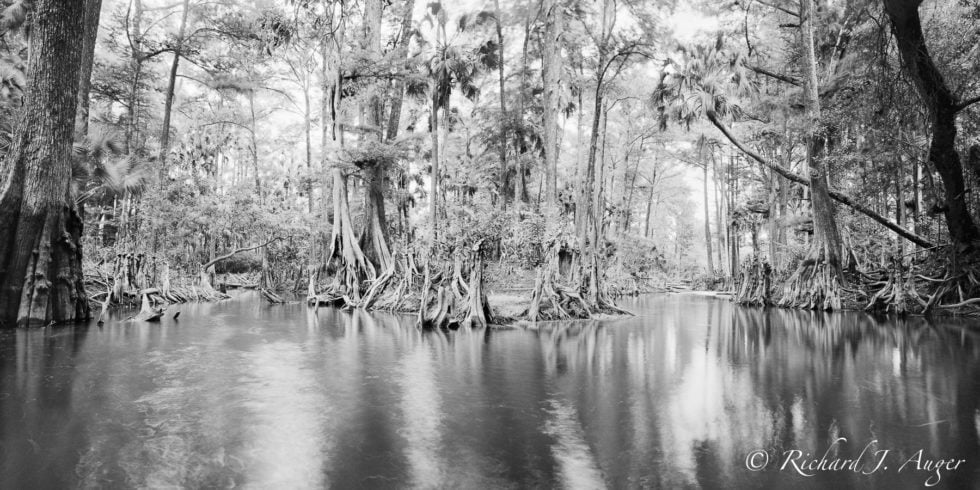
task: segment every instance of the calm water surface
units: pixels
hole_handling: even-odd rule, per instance
[[[183,306],[180,318],[155,325],[116,321],[98,326],[0,332],[0,488],[263,488],[554,488],[922,488],[937,472],[924,469],[929,459],[966,459],[953,471],[942,471],[937,488],[978,488],[980,475],[980,328],[965,321],[874,320],[870,316],[737,308],[723,301],[689,295],[650,296],[624,304],[638,316],[615,321],[556,324],[537,330],[418,332],[407,317],[264,304],[253,296],[221,303]],[[865,449],[864,475],[847,469],[799,471],[782,463],[795,449],[817,460],[854,459]],[[805,466],[806,455],[792,460]]]

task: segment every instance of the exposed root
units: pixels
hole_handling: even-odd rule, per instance
[[[899,314],[914,313],[922,311],[928,306],[928,302],[918,292],[915,285],[915,274],[906,274],[900,259],[893,259],[887,279],[870,299],[865,310],[879,310]]]
[[[482,246],[482,240],[470,247],[469,259],[464,261],[462,254],[455,253],[452,267],[447,270],[433,272],[431,262],[426,264],[424,279],[417,310],[417,327],[422,328],[454,328],[460,326],[476,328],[484,327],[493,323],[494,319],[484,288]]]
[[[743,264],[734,299],[737,304],[755,306],[766,306],[771,304],[771,283],[772,269],[767,261],[761,260],[758,256],[754,256]]]
[[[616,306],[609,298],[609,293],[601,283],[601,274],[596,257],[585,259],[587,263],[579,278],[580,282],[578,291],[562,286],[559,282],[559,254],[560,246],[555,245],[550,248],[544,266],[538,269],[532,294],[530,306],[524,315],[526,319],[533,322],[542,321],[592,318],[598,314],[630,315],[630,313]]]
[[[565,288],[557,283],[558,270],[559,266],[557,247],[552,247],[546,260],[544,267],[538,269],[532,294],[530,306],[524,316],[531,322],[541,321],[592,318],[592,311],[580,295]]]
[[[837,310],[842,309],[842,290],[839,272],[832,264],[828,264],[822,247],[816,247],[793,273],[784,285],[782,297],[779,302],[780,306],[810,309]]]

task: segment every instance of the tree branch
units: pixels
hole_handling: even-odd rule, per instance
[[[849,196],[833,189],[828,189],[831,198],[861,213],[912,242],[926,248],[935,246],[931,242],[905,229],[860,203]],[[735,137],[728,127],[723,123],[714,111],[708,110],[707,115],[708,119],[720,130],[729,141],[746,155],[787,179],[805,185],[809,185],[809,179],[796,174],[778,165],[771,163],[755,152],[747,147]]]
[[[241,248],[237,248],[226,254],[215,258],[209,261],[200,268],[205,271],[216,263],[229,258],[239,253],[253,250],[264,247],[274,242],[282,239],[282,237],[276,237],[262,244],[250,247]]]
[[[794,78],[787,75],[778,74],[767,70],[759,66],[755,65],[746,65],[750,70],[759,74],[764,75],[769,77],[798,87],[802,86],[802,83],[798,80]]]
[[[754,0],[761,4],[780,11],[791,15],[796,17],[800,17],[800,14],[781,6],[761,0]]]
[[[959,103],[954,107],[955,112],[959,112],[963,110],[976,103],[980,102],[980,95],[966,100]]]

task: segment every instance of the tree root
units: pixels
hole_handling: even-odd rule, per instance
[[[917,291],[914,280],[915,274],[906,274],[900,260],[894,259],[887,279],[870,299],[865,310],[879,310],[899,314],[914,313],[919,312],[928,306],[928,302]]]
[[[784,285],[783,294],[779,302],[779,306],[811,309],[836,310],[842,309],[842,289],[839,279],[832,266],[821,260],[812,258],[805,261],[791,276]]]
[[[560,246],[554,245],[549,249],[544,268],[538,268],[530,306],[523,316],[531,322],[541,321],[578,319],[587,319],[599,314],[631,315],[631,313],[618,307],[608,299],[608,293],[599,283],[600,274],[597,263],[594,259],[580,279],[584,279],[580,285],[578,292],[559,284],[558,279]]]
[[[755,306],[766,306],[771,304],[771,280],[772,270],[769,263],[754,255],[747,263],[743,263],[734,299],[737,304]]]
[[[418,328],[455,328],[461,326],[472,328],[481,328],[492,324],[494,319],[483,285],[482,239],[471,247],[469,259],[464,265],[462,254],[454,254],[453,264],[450,270],[433,274],[428,263],[425,268],[426,271],[418,307],[417,324]],[[464,275],[464,271],[468,272],[468,282]]]

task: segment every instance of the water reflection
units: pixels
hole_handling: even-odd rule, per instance
[[[641,315],[618,321],[544,324],[537,330],[418,332],[407,317],[289,306],[268,307],[253,299],[185,307],[179,322],[167,319],[159,326],[110,321],[105,327],[0,332],[0,488],[249,487],[253,488],[444,487],[462,488],[513,487],[622,488],[849,487],[921,488],[929,471],[821,472],[808,479],[790,471],[747,471],[744,458],[751,450],[764,449],[775,459],[791,448],[821,454],[840,436],[849,439],[830,455],[853,458],[872,440],[874,450],[888,449],[897,466],[921,449],[926,456],[967,459],[955,472],[943,473],[939,487],[966,488],[977,478],[980,342],[969,324],[949,321],[933,325],[922,319],[875,319],[866,315],[737,308],[723,302],[691,296],[642,298],[629,307]]]

